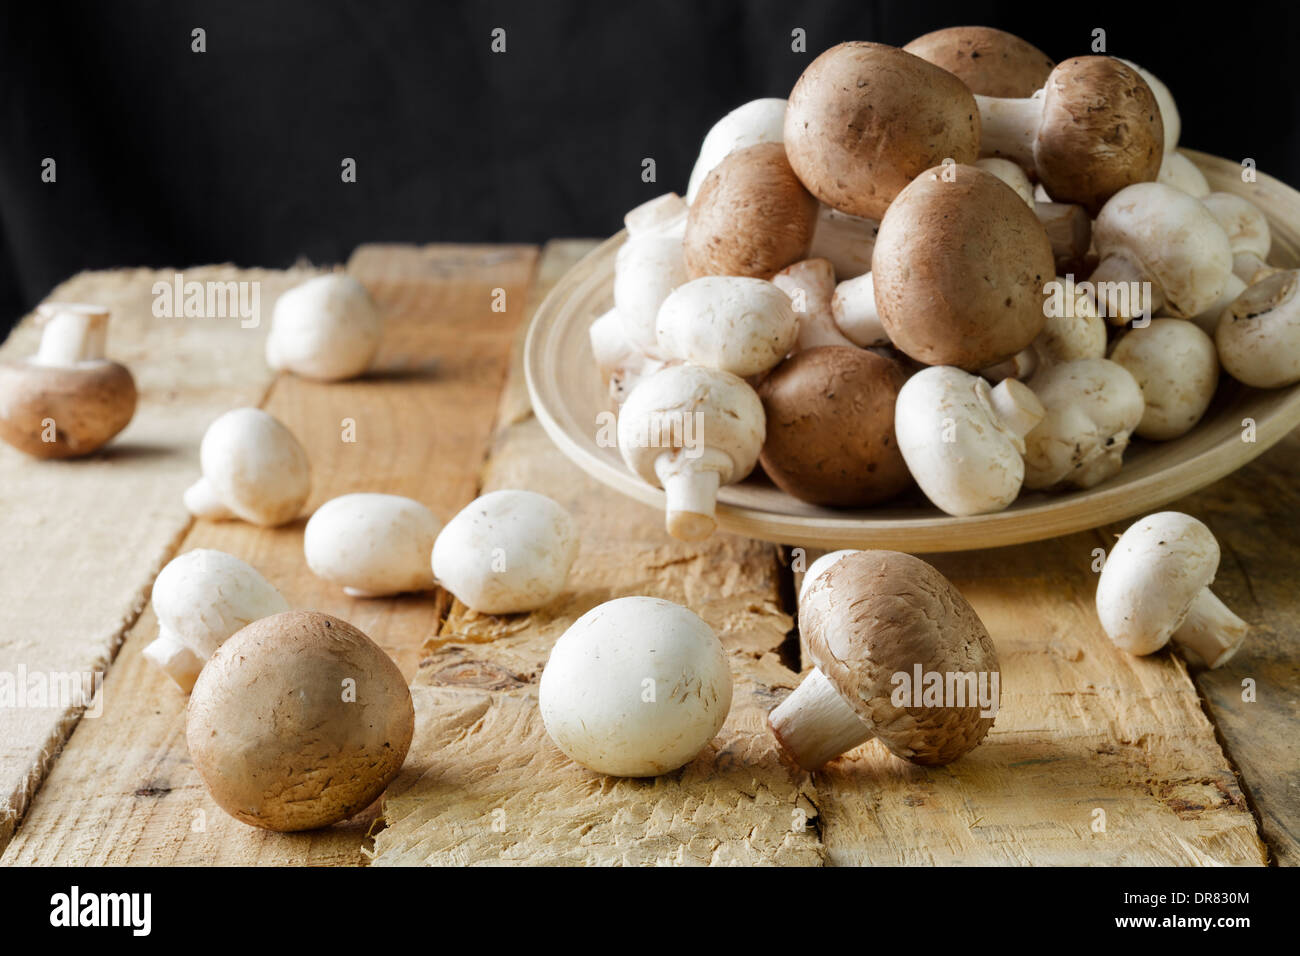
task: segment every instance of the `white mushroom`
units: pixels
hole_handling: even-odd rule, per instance
[[[397,495],[370,493],[352,493],[331,499],[317,509],[306,524],[303,543],[306,562],[315,575],[342,586],[346,594],[355,597],[374,597],[429,589],[435,586],[429,557],[441,526],[432,512],[420,502]]]
[[[1267,217],[1259,207],[1245,198],[1232,193],[1215,192],[1203,197],[1202,202],[1227,233],[1234,258],[1233,272],[1246,286],[1269,273],[1278,271],[1266,263],[1271,246],[1271,230]]]
[[[879,221],[851,215],[823,204],[819,208],[816,227],[808,255],[810,259],[822,258],[830,262],[837,280],[842,281],[857,277],[870,270],[875,240],[879,227]]]
[[[752,471],[765,437],[765,415],[757,393],[743,380],[727,372],[690,365],[669,366],[639,382],[619,412],[618,433],[620,451],[627,466],[648,483],[664,488],[666,496],[666,529],[671,536],[690,541],[706,538],[716,526],[715,510],[718,487],[744,479]]]
[[[1143,417],[1144,405],[1141,390],[1131,374],[1121,366],[1104,358],[1089,358],[1061,363],[1042,370],[1029,384],[1047,412],[1043,419],[1025,438],[1025,488],[1044,489],[1066,484],[1087,489],[1118,472],[1131,434]]]
[[[1171,640],[1213,669],[1225,663],[1239,650],[1249,627],[1209,590],[1219,566],[1220,549],[1213,535],[1203,523],[1187,515],[1173,511],[1153,514],[1137,521],[1124,532],[1105,561],[1096,592],[1096,606],[1101,625],[1114,644],[1134,655],[1152,654]]]
[[[603,384],[607,387],[609,396],[615,406],[621,405],[637,382],[643,377],[656,371],[665,364],[662,360],[650,357],[635,347],[627,338],[623,322],[616,309],[610,309],[595,320],[589,328],[589,337],[593,353]]]
[[[1043,408],[1031,390],[1021,382],[1008,378],[993,389],[981,378],[952,367],[934,366],[916,373],[903,385],[896,402],[895,429],[899,446],[910,472],[930,501],[946,513],[959,516],[989,513],[1003,510],[1018,496],[1024,473],[1024,436],[1043,418]]]
[[[1227,235],[1202,202],[1163,183],[1142,182],[1121,189],[1102,208],[1094,224],[1093,235],[1101,261],[1091,277],[1099,306],[1112,324],[1122,324],[1143,313],[1144,297],[1138,290],[1149,291],[1149,309],[1153,311],[1163,308],[1173,317],[1188,318],[1213,305],[1222,294],[1232,272],[1232,254]]]
[[[890,340],[881,322],[876,305],[872,273],[868,271],[856,277],[839,283],[835,288],[831,303],[832,317],[837,330],[853,344],[864,348],[890,346]]]
[[[799,322],[785,293],[771,282],[754,278],[731,276],[705,276],[686,283],[675,290],[665,299],[657,317],[657,338],[660,352],[665,356],[747,377],[770,370],[791,350],[798,336]]]
[[[670,192],[633,209],[624,217],[629,237],[616,254],[614,286],[613,290],[615,310],[622,320],[626,339],[638,352],[658,359],[655,324],[659,307],[673,289],[687,281],[683,242],[688,210],[681,198]]]
[[[732,681],[726,652],[709,626],[688,608],[653,597],[624,597],[601,604],[579,618],[555,643],[540,682],[537,705],[550,738],[566,756],[596,772],[623,777],[648,777],[668,773],[691,761],[722,728],[732,699]]]
[[[276,589],[255,569],[232,555],[212,549],[195,549],[176,557],[161,570],[153,586],[151,600],[159,625],[159,635],[143,650],[143,656],[173,679],[182,690],[188,693],[205,663],[226,639],[253,621],[289,610],[289,605]]]
[[[705,136],[696,162],[691,174],[686,195],[686,203],[693,203],[707,175],[730,153],[764,142],[782,142],[787,100],[779,98],[761,98],[741,105],[718,120]]]
[[[1070,277],[1056,279],[1056,285],[1044,305],[1046,320],[1042,331],[1029,347],[1002,363],[980,371],[981,376],[993,382],[999,382],[1006,378],[1028,379],[1040,370],[1052,365],[1083,358],[1100,358],[1105,356],[1108,338],[1106,323],[1100,318],[1088,284],[1075,284]]]
[[[1287,270],[1268,275],[1248,287],[1224,312],[1215,334],[1219,357],[1224,369],[1241,383],[1258,388],[1276,388],[1300,382],[1300,270]]]
[[[1164,441],[1186,434],[1203,416],[1213,397],[1218,382],[1219,366],[1214,343],[1198,326],[1185,320],[1163,318],[1152,321],[1148,326],[1134,328],[1125,333],[1115,346],[1110,357],[1112,361],[1124,367],[1138,383],[1144,402],[1144,412],[1135,432],[1142,438]]]
[[[839,329],[833,316],[833,299],[835,291],[835,272],[827,259],[808,259],[793,264],[777,273],[771,281],[790,298],[793,310],[800,321],[795,351],[802,351],[821,346],[839,345],[852,347],[856,344]]]
[[[580,544],[576,522],[564,508],[547,496],[524,490],[500,490],[483,495],[462,509],[439,533],[432,550],[432,570],[437,581],[470,608],[481,613],[504,614],[531,611],[550,603],[561,593]]]
[[[1210,187],[1206,178],[1197,166],[1183,154],[1178,152],[1165,153],[1156,181],[1181,191],[1198,199],[1202,199],[1210,194]]]
[[[216,521],[237,518],[268,528],[286,523],[297,517],[310,492],[310,467],[306,452],[290,430],[268,413],[256,408],[240,408],[223,414],[208,427],[200,446],[200,461],[203,476],[184,493],[185,506],[197,517]]]
[[[383,330],[383,319],[365,287],[353,277],[341,272],[310,279],[280,296],[274,308],[271,327],[266,342],[266,360],[272,368],[289,371],[304,377],[326,381],[337,381],[358,377],[368,369],[379,347]]]

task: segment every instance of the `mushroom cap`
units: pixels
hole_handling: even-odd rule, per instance
[[[798,601],[801,605],[809,587],[827,570],[841,558],[847,555],[857,553],[857,549],[842,549],[821,555],[808,566],[801,583]]]
[[[1154,440],[1168,440],[1185,434],[1202,418],[1212,399],[1218,382],[1219,365],[1214,342],[1195,323],[1181,319],[1159,318],[1142,328],[1134,328],[1124,334],[1113,349],[1110,359],[1125,368],[1138,383],[1144,402],[1144,412],[1135,430],[1139,436]]]
[[[311,278],[281,295],[275,305],[266,345],[267,362],[271,367],[290,371],[304,377],[326,381],[337,381],[357,377],[368,369],[379,347],[383,329],[383,318],[365,287],[354,277],[340,272]]]
[[[668,366],[639,381],[618,413],[618,436],[620,452],[628,467],[651,485],[660,486],[654,462],[665,452],[688,456],[708,450],[720,453],[731,466],[719,472],[722,485],[741,480],[751,472],[762,447],[766,427],[763,406],[753,388],[732,373],[691,365]],[[692,449],[691,442],[703,445]]]
[[[1182,623],[1198,593],[1213,581],[1220,561],[1220,549],[1212,533],[1201,521],[1180,512],[1167,511],[1149,515],[1132,524],[1121,536],[1106,559],[1097,586],[1096,605],[1100,623],[1113,642],[1122,649],[1136,655],[1147,655],[1161,648]]]
[[[687,273],[692,278],[708,275],[748,276],[766,279],[788,265],[805,257],[817,225],[818,204],[791,169],[782,143],[763,143],[728,154],[707,176],[689,212],[683,246]]]
[[[206,431],[200,445],[200,461],[203,474],[222,503],[239,518],[254,524],[269,527],[281,525],[297,517],[310,492],[310,466],[305,450],[290,430],[266,411],[250,407],[231,410],[215,420]]]
[[[1156,180],[1163,155],[1164,133],[1157,99],[1140,75],[1120,60],[1109,56],[1082,56],[1063,61],[1053,71],[1045,87],[1042,118],[1034,144],[1034,159],[1038,177],[1056,201],[1082,204],[1094,215],[1111,196],[1130,184]]]
[[[487,493],[469,504],[445,525],[432,547],[432,569],[437,581],[470,608],[485,614],[504,614],[535,610],[549,603],[561,593],[580,544],[577,525],[569,512],[549,497],[529,491],[508,489]]]
[[[691,174],[685,199],[688,204],[693,203],[706,177],[727,155],[744,148],[766,142],[782,142],[787,101],[781,98],[760,98],[743,104],[729,112],[713,125],[704,138],[698,157]]]
[[[67,458],[90,454],[108,442],[129,424],[136,408],[137,392],[132,375],[123,365],[107,360],[94,360],[67,367],[42,365],[29,361],[0,362],[0,438],[21,451],[41,459]],[[53,434],[54,442],[43,441],[43,434]],[[50,420],[54,423],[52,433],[45,426]]]
[[[1300,272],[1289,270],[1271,274],[1249,286],[1228,306],[1218,324],[1215,335],[1220,361],[1227,372],[1243,384],[1259,388],[1278,388],[1300,380]]]
[[[1178,189],[1159,183],[1150,182],[1131,185],[1116,193],[1101,210],[1093,225],[1094,242],[1102,259],[1115,254],[1129,260],[1163,290],[1165,307],[1174,317],[1189,318],[1202,312],[1219,300],[1232,274],[1233,258],[1228,236],[1203,203]]]
[[[882,221],[872,260],[875,297],[880,319],[892,343],[915,360],[932,365],[951,365],[971,371],[993,365],[1028,347],[1044,326],[1044,285],[1056,276],[1051,246],[1041,221],[1015,191],[993,175],[973,166],[951,165],[927,169],[896,197]]]
[[[1163,157],[1157,181],[1187,193],[1203,201],[1210,193],[1210,187],[1204,175],[1196,165],[1182,153],[1172,151]]]
[[[217,650],[198,677],[189,704],[185,730],[191,759],[216,803],[237,819],[272,831],[296,831],[326,826],[349,817],[372,803],[399,772],[413,736],[414,710],[405,679],[391,658],[362,632],[344,621],[315,611],[291,611],[258,620],[236,633]]]
[[[865,507],[892,497],[910,485],[910,477],[894,434],[895,400],[908,375],[900,364],[864,349],[844,346],[824,346],[796,353],[771,372],[758,388],[766,420],[766,437],[760,457],[765,472],[780,489],[804,502],[833,507]]]
[[[160,626],[205,661],[232,635],[254,621],[289,610],[289,603],[256,569],[232,555],[214,549],[194,549],[174,558],[161,570],[153,585],[151,599]]]
[[[808,190],[824,203],[849,214],[879,220],[894,199],[919,173],[949,158],[959,163],[971,162],[979,155],[980,115],[971,91],[953,74],[907,52],[882,44],[856,41],[838,44],[818,56],[803,72],[790,94],[783,137],[789,162]]]
[[[579,618],[556,642],[540,680],[538,706],[550,738],[569,758],[599,773],[623,777],[649,777],[671,772],[692,760],[720,730],[731,706],[732,684],[727,655],[711,628],[689,609],[661,599],[637,596],[620,598],[599,605]]]
[[[948,514],[960,516],[997,512],[1007,507],[1019,494],[1024,475],[1023,442],[1001,419],[993,403],[992,390],[984,379],[949,366],[934,366],[918,372],[906,381],[898,394],[895,415],[895,430],[900,451],[913,478],[931,502]]]
[[[1131,60],[1118,58],[1126,65],[1138,73],[1150,89],[1157,103],[1163,130],[1163,150],[1166,158],[1173,154],[1181,136],[1181,118],[1174,99],[1168,87],[1152,73]]]
[[[441,526],[429,508],[417,501],[392,494],[352,493],[331,499],[319,507],[308,521],[304,533],[303,549],[307,563],[314,574],[356,592],[371,596],[426,590],[435,586],[429,558]]]
[[[976,612],[951,582],[926,562],[905,553],[875,550],[852,553],[839,559],[808,588],[798,616],[808,655],[858,715],[893,754],[922,765],[950,763],[978,745],[993,724],[993,716],[981,716],[977,699],[972,706],[895,706],[891,698],[896,688],[895,674],[912,678],[918,665],[923,673],[956,674],[994,675],[1000,673],[996,649]]]
[[[1201,201],[1226,233],[1233,253],[1249,252],[1263,258],[1267,257],[1271,247],[1271,229],[1266,216],[1260,208],[1250,201],[1236,194],[1224,192],[1214,192],[1202,197]]]
[[[1031,96],[1044,86],[1055,64],[1052,59],[1028,42],[1010,33],[985,26],[958,26],[932,31],[909,42],[902,49],[954,74],[975,94],[1007,98],[1023,98]]]
[[[652,232],[630,237],[617,252],[613,290],[615,309],[623,322],[623,330],[629,342],[639,351],[654,358],[659,358],[656,334],[656,323],[659,308],[670,293],[688,280],[680,235]]]
[[[664,300],[657,317],[657,342],[664,355],[745,377],[765,372],[781,361],[794,345],[799,333],[799,321],[792,308],[790,297],[768,280],[730,276],[704,276],[681,285]]]
[[[1069,483],[1087,489],[1119,471],[1130,436],[1144,415],[1144,399],[1138,383],[1125,367],[1104,358],[1085,358],[1049,366],[1036,374],[1029,384],[1047,412],[1044,419],[1025,436],[1025,488],[1042,489]]]
[[[1062,309],[1047,314],[1043,330],[1031,346],[1042,364],[1051,364],[1082,358],[1100,358],[1105,356],[1108,339],[1107,324],[1100,316],[1091,295],[1058,278],[1059,282],[1070,298],[1061,300]]]

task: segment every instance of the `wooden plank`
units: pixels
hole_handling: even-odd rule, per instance
[[[415,496],[445,518],[474,496],[479,465],[485,456],[512,338],[536,260],[532,247],[383,247],[359,248],[348,268],[370,288],[388,316],[379,365],[385,371],[356,382],[325,386],[288,376],[278,379],[265,406],[300,436],[314,464],[311,508],[336,495],[363,489]],[[79,725],[2,860],[6,863],[84,864],[358,864],[375,808],[342,825],[307,834],[275,834],[248,827],[225,815],[207,796],[189,760],[183,735],[185,698],[143,660],[140,653],[157,628],[148,611],[133,628],[104,685],[104,716]],[[273,531],[240,524],[196,523],[180,548],[215,547],[247,559],[279,587],[293,606],[320,609],[353,622],[393,655],[408,676],[414,671],[418,648],[435,630],[445,605],[437,592],[379,600],[354,600],[311,575],[301,557],[302,521]],[[492,311],[494,289],[506,290],[505,312]],[[355,443],[343,441],[343,419],[355,422]]]
[[[456,602],[440,633],[427,644],[415,686],[417,734],[404,773],[389,789],[375,846],[376,865],[498,863],[687,865],[741,863],[820,863],[806,776],[781,765],[765,723],[773,684],[792,679],[776,654],[791,623],[781,606],[776,551],[769,545],[724,534],[696,546],[670,540],[663,531],[662,516],[601,486],[565,460],[531,416],[502,414],[504,426],[485,472],[484,488],[527,488],[549,495],[570,510],[582,529],[582,546],[565,594],[538,613],[501,617],[478,615]],[[651,594],[687,604],[711,624],[730,653],[736,683],[732,710],[721,733],[699,758],[679,772],[651,781],[616,780],[586,771],[563,756],[548,739],[536,709],[536,684],[554,640],[581,614],[605,600],[628,594]],[[584,247],[549,247],[541,274],[552,280]],[[518,412],[520,365],[502,403]]]
[[[190,519],[180,500],[184,488],[193,480],[199,440],[208,423],[228,407],[261,402],[273,377],[262,356],[271,307],[280,292],[314,274],[310,269],[276,272],[217,266],[184,270],[187,282],[253,282],[260,291],[261,323],[245,329],[238,318],[156,318],[153,314],[153,283],[173,281],[174,271],[137,269],[83,273],[58,286],[49,299],[98,303],[112,309],[108,353],[131,367],[141,397],[135,418],[117,440],[86,460],[36,461],[0,443],[0,608],[0,673],[10,676],[102,675],[146,600],[153,577],[173,552]],[[0,850],[5,845],[82,709],[78,700],[66,699],[53,707],[0,707]],[[0,359],[20,359],[35,353],[40,334],[31,316],[20,323],[0,350]]]

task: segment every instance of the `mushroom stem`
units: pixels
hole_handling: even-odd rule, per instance
[[[1172,640],[1182,648],[1193,653],[1210,668],[1216,668],[1227,662],[1241,647],[1249,626],[1225,605],[1208,587],[1201,589],[1194,599],[1182,623],[1172,635]]]
[[[709,536],[716,526],[715,512],[716,498],[721,482],[719,466],[728,471],[731,466],[725,455],[712,449],[705,449],[698,457],[689,457],[679,448],[659,456],[655,463],[655,470],[667,498],[665,515],[666,529],[671,536],[680,540],[691,541],[701,540]]]
[[[816,667],[789,697],[769,714],[769,725],[783,749],[804,770],[815,770],[837,756],[876,736],[873,729],[860,718],[822,671]]]
[[[1008,430],[1014,433],[1017,438],[1022,439],[1038,424],[1042,421],[1046,413],[1044,407],[1029,387],[1017,379],[1007,378],[990,390],[990,401],[997,416]]]
[[[211,520],[229,520],[236,516],[220,499],[213,485],[205,478],[201,478],[185,491],[183,498],[186,508],[196,517]]]
[[[44,326],[40,346],[32,362],[37,365],[55,367],[70,367],[79,363],[104,359],[109,311],[95,306],[54,304],[40,308]]]
[[[1150,281],[1146,273],[1135,263],[1123,255],[1111,255],[1102,259],[1090,278],[1095,290],[1095,297],[1100,314],[1112,325],[1121,325],[1138,316],[1149,316],[1165,304],[1164,291]]]
[[[1046,232],[1058,267],[1058,272],[1067,271],[1083,263],[1091,243],[1092,222],[1083,206],[1076,204],[1049,202],[1035,202],[1034,207],[1036,215]]]
[[[165,627],[160,627],[158,637],[143,649],[143,656],[165,673],[186,693],[190,692],[205,662]]]
[[[1034,169],[1034,142],[1043,116],[1044,98],[1038,94],[1025,98],[1006,98],[975,95],[980,114],[980,151],[982,155],[995,155],[1010,159],[1029,169]]]

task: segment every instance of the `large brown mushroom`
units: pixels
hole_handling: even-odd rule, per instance
[[[766,438],[760,457],[764,469],[778,487],[794,497],[813,504],[838,507],[866,507],[894,496],[910,484],[910,476],[894,435],[894,402],[908,374],[899,363],[857,347],[825,346],[798,352],[775,369],[758,388],[767,422]]]
[[[410,691],[395,663],[360,630],[341,620],[315,611],[291,611],[260,619],[240,630],[221,645],[201,671],[190,700],[185,728],[190,756],[215,802],[241,822],[276,831],[294,831],[327,826],[355,814],[375,800],[398,773],[413,737],[414,713]]]
[[[761,143],[729,154],[710,172],[689,211],[684,242],[685,263],[691,279],[709,275],[733,275],[767,279],[786,266],[805,257],[817,225],[818,203],[794,174],[781,143]]]
[[[978,615],[956,588],[928,563],[909,555],[890,551],[860,551],[844,555],[816,578],[801,598],[798,615],[801,635],[815,669],[769,717],[769,723],[784,752],[801,767],[811,771],[875,736],[895,755],[924,766],[953,762],[979,744],[993,724],[1000,697],[1000,672],[996,650]]]
[[[970,165],[946,165],[925,171],[898,196],[882,221],[873,256],[872,271],[878,314],[891,343],[915,360],[932,365],[953,365],[971,372],[995,364],[1026,348],[1045,326],[1044,285],[1055,278],[1053,252],[1041,222],[1013,190],[994,175]]]
[[[980,139],[980,117],[972,94],[956,76],[910,53],[878,43],[850,42],[832,47],[812,62],[797,81],[789,100],[783,137],[790,164],[809,191],[827,205],[853,215],[880,220],[892,200],[921,172],[947,159],[966,164],[977,157]]]
[[[1034,171],[1053,200],[1082,205],[1095,215],[1110,196],[1132,183],[1156,180],[1164,153],[1164,132],[1159,105],[1150,87],[1136,71],[1117,58],[1106,56],[1084,56],[1066,60],[1054,69],[1040,94],[1023,98],[977,97],[982,133],[981,154],[1007,157]]]
[[[1008,32],[984,26],[959,26],[932,31],[909,42],[902,49],[954,74],[975,94],[998,97],[1029,97],[1044,86],[1055,64],[1053,60],[1030,43]]]

